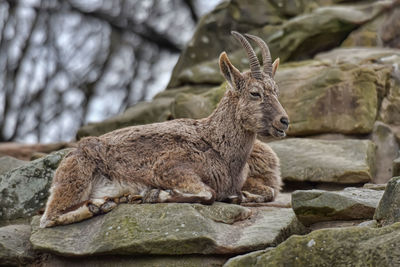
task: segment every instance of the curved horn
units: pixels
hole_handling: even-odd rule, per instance
[[[266,43],[259,37],[253,35],[247,34],[244,35],[256,42],[259,47],[261,48],[263,63],[263,71],[271,77],[272,77],[272,61],[269,48],[268,47]]]
[[[262,79],[262,75],[260,67],[260,64],[254,51],[247,39],[239,33],[235,31],[231,31],[232,35],[239,41],[245,50],[247,54],[249,60],[251,73],[252,77],[256,79],[260,80]]]

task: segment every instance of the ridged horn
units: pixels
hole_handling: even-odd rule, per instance
[[[266,43],[259,37],[253,35],[247,34],[244,35],[257,43],[257,44],[261,49],[262,56],[263,62],[263,72],[267,74],[271,77],[272,77],[272,61],[269,48],[268,47]]]
[[[245,50],[247,54],[249,61],[251,73],[251,76],[256,79],[261,80],[262,76],[260,64],[256,55],[253,49],[250,44],[244,36],[239,33],[235,31],[230,32],[241,44]]]

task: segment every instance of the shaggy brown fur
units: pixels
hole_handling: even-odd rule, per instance
[[[57,169],[50,191],[50,195],[45,212],[41,220],[41,227],[45,227],[76,222],[110,210],[119,202],[142,203],[173,202],[193,202],[210,204],[216,200],[233,202],[250,201],[271,201],[279,191],[281,185],[278,158],[268,146],[259,142],[255,143],[256,135],[282,137],[288,126],[288,118],[277,98],[277,87],[272,78],[279,61],[274,62],[271,73],[259,72],[255,79],[252,72],[241,73],[233,66],[224,51],[220,57],[220,69],[230,86],[215,111],[207,118],[199,120],[181,119],[160,123],[130,127],[114,131],[99,137],[90,137],[82,139],[75,150],[68,154]],[[235,37],[243,43],[244,37],[234,32]],[[257,65],[253,60],[252,71],[257,69]],[[246,183],[249,169],[250,174]]]

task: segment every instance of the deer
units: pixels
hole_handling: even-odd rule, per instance
[[[157,123],[127,127],[110,132],[98,137],[87,137],[80,140],[76,148],[66,155],[56,170],[50,189],[44,213],[40,220],[40,228],[75,223],[110,211],[120,203],[198,203],[208,205],[216,201],[234,203],[272,201],[279,192],[282,183],[280,175],[279,159],[269,146],[256,140],[257,136],[280,138],[285,137],[289,124],[288,116],[278,99],[279,89],[273,78],[279,64],[279,58],[272,63],[270,52],[266,43],[259,37],[232,31],[232,36],[243,46],[249,60],[250,70],[242,73],[230,62],[226,52],[221,53],[219,59],[219,68],[227,83],[227,90],[212,114],[206,118],[196,120],[192,119],[178,119]],[[263,65],[262,69],[255,52],[248,41],[253,40],[261,49]]]

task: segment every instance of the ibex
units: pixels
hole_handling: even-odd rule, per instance
[[[63,160],[55,173],[45,211],[41,219],[40,227],[48,227],[77,222],[101,213],[108,212],[120,202],[137,203],[151,203],[182,202],[210,204],[216,201],[225,201],[237,203],[244,201],[271,201],[279,191],[281,184],[278,158],[268,146],[256,140],[257,135],[263,136],[284,137],[289,124],[288,116],[278,100],[278,88],[273,78],[279,63],[279,58],[272,64],[269,50],[265,42],[259,36],[245,35],[261,47],[263,63],[262,69],[254,51],[245,37],[237,32],[232,32],[233,36],[241,43],[248,55],[250,66],[250,71],[242,73],[232,65],[225,51],[219,56],[219,64],[221,72],[228,83],[226,92],[214,112],[208,117],[200,120],[180,119],[159,123],[123,128],[98,137],[90,137],[82,139],[75,150],[70,152]]]

